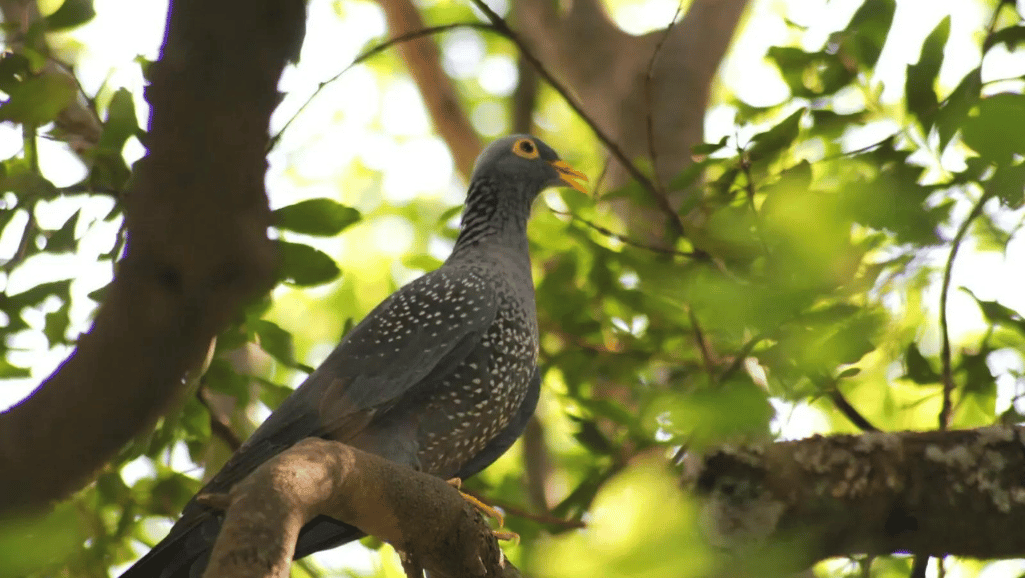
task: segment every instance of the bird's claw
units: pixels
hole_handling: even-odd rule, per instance
[[[479,510],[482,514],[495,519],[499,528],[504,527],[504,515],[496,509],[484,503],[477,498],[461,491],[462,480],[458,477],[447,480],[447,483],[457,489],[464,500],[465,500]],[[509,532],[497,532],[496,530],[495,535],[497,539],[512,539],[510,538],[502,538],[498,534],[509,534],[516,537],[518,542],[518,537],[515,533]]]
[[[518,545],[520,542],[520,538],[519,534],[510,531],[492,530],[492,534],[497,540],[506,541],[511,541],[514,545]]]

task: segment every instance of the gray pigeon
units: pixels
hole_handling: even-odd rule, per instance
[[[539,396],[538,331],[526,227],[534,199],[546,187],[569,185],[585,193],[586,177],[559,159],[555,151],[535,137],[514,134],[491,143],[479,157],[471,178],[458,238],[451,255],[441,267],[413,281],[384,300],[343,339],[325,361],[281,404],[199,493],[224,493],[265,461],[302,439],[313,436],[336,440],[442,478],[468,478],[492,463],[518,439],[535,408]],[[167,537],[123,574],[122,578],[181,578],[201,576],[221,523],[221,515],[192,499]],[[296,547],[296,558],[346,543],[364,536],[357,528],[321,515],[303,526]]]

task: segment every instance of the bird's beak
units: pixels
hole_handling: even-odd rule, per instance
[[[567,163],[561,160],[556,160],[549,163],[558,171],[560,180],[577,190],[585,194],[590,194],[585,184],[588,180],[587,176],[583,173],[573,168]]]

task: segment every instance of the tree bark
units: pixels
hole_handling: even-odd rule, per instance
[[[208,496],[206,500],[227,508],[225,522],[215,544],[204,578],[282,578],[288,575],[295,544],[302,525],[321,513],[345,522],[394,545],[403,557],[403,565],[409,576],[420,576],[425,568],[434,576],[453,578],[486,577],[518,578],[519,572],[505,560],[493,535],[476,510],[447,482],[339,443],[310,437],[264,463],[226,495]]]
[[[126,202],[126,223],[129,233],[128,251],[88,334],[82,335],[75,351],[30,397],[0,417],[0,513],[37,509],[83,486],[125,443],[144,430],[179,396],[188,372],[201,364],[212,338],[229,322],[246,300],[269,289],[275,263],[273,245],[265,233],[271,221],[263,184],[269,115],[280,100],[275,88],[286,60],[296,54],[303,35],[306,7],[302,0],[227,0],[211,3],[195,0],[172,1],[162,58],[152,66],[147,97],[153,106],[147,156],[139,165]]]
[[[757,448],[719,449],[699,458],[689,457],[689,476],[704,499],[709,539],[716,545],[739,551],[801,539],[798,551],[791,551],[797,568],[827,557],[860,553],[874,555],[904,552],[933,556],[952,555],[987,559],[1025,556],[1025,445],[1025,427],[996,426],[973,430],[887,433],[872,432],[859,435],[819,436]]]

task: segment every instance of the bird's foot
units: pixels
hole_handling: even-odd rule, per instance
[[[447,480],[447,483],[457,489],[464,500],[465,500],[475,507],[483,514],[496,520],[499,528],[504,527],[504,515],[496,509],[484,503],[479,499],[460,490],[462,483],[462,479],[457,477]],[[502,539],[498,534],[514,534],[510,532],[495,532],[496,538]]]
[[[498,540],[506,541],[510,541],[517,546],[520,542],[520,538],[519,534],[510,531],[492,530],[491,532],[494,537]]]

